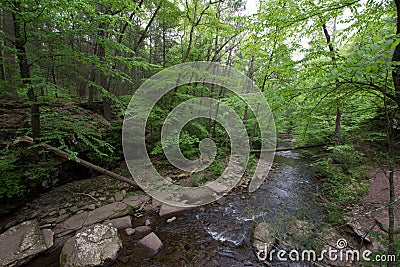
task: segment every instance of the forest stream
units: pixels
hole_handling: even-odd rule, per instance
[[[266,266],[257,257],[251,243],[252,233],[256,223],[265,221],[272,225],[278,236],[284,237],[296,221],[304,221],[315,227],[320,223],[322,211],[317,205],[316,199],[313,197],[318,190],[318,186],[307,158],[300,153],[292,151],[276,152],[275,163],[279,166],[270,172],[261,187],[253,193],[249,194],[246,187],[240,186],[228,195],[212,204],[183,212],[177,215],[177,219],[171,223],[167,223],[165,218],[158,217],[156,213],[146,215],[147,219],[151,221],[153,228],[164,244],[159,253],[151,257],[122,231],[120,232],[123,240],[124,246],[117,261],[110,266]],[[59,250],[44,257],[39,257],[26,266],[32,267],[43,266],[59,266]],[[272,266],[312,266],[307,263],[288,263],[284,264],[272,261]],[[291,248],[280,246],[281,242],[277,241],[276,245],[286,250]],[[295,244],[302,246],[309,247],[309,244]]]
[[[127,265],[117,263],[112,266],[248,266],[266,266],[257,259],[254,249],[251,245],[251,238],[255,223],[265,221],[272,223],[277,232],[285,233],[297,219],[309,222],[315,226],[321,218],[321,213],[313,196],[318,189],[317,183],[313,177],[313,173],[308,161],[302,154],[292,151],[276,152],[275,162],[279,164],[278,168],[269,172],[268,176],[260,188],[251,194],[247,194],[247,188],[239,188],[225,197],[222,201],[184,213],[175,221],[167,225],[164,220],[158,222],[156,232],[165,245],[161,251],[154,257],[149,259],[133,256]],[[276,262],[272,266],[310,266],[306,264],[293,263],[286,265]],[[127,255],[128,245],[123,253]]]

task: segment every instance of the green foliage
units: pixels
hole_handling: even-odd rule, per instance
[[[7,197],[9,198],[13,196],[20,196],[24,193],[25,187],[21,183],[21,175],[18,171],[16,164],[18,157],[15,152],[11,151],[7,151],[2,153],[0,163],[0,199]]]
[[[369,188],[368,180],[364,179],[368,176],[368,168],[364,165],[365,161],[363,154],[354,149],[354,147],[350,145],[342,145],[340,146],[328,147],[327,152],[319,156],[319,160],[314,165],[322,178],[323,194],[329,198],[330,203],[325,203],[328,213],[328,219],[335,222],[339,221],[343,211],[343,207],[361,200],[361,197],[367,193]]]

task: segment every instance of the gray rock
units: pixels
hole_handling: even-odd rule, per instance
[[[84,226],[89,226],[98,223],[102,222],[108,219],[109,220],[127,215],[131,210],[132,208],[128,205],[121,202],[116,202],[101,207],[91,211],[85,211],[81,213],[75,215],[69,218],[61,224],[55,229],[55,234],[60,234],[64,232],[80,230]]]
[[[77,212],[79,209],[77,206],[72,206],[69,210],[73,213]]]
[[[145,221],[145,225],[148,226],[152,223],[151,222],[150,219],[146,219]]]
[[[56,219],[56,221],[54,222],[58,223],[63,221],[67,219],[69,216],[68,214],[64,214],[60,216]]]
[[[57,212],[54,210],[50,212],[49,211],[48,216],[54,216]]]
[[[115,201],[119,201],[118,202],[123,200],[124,197],[122,193],[120,192],[116,192],[114,195]]]
[[[98,197],[99,201],[106,201],[108,199],[105,197],[99,197],[99,199]]]
[[[132,227],[131,218],[130,216],[127,216],[123,217],[110,220],[103,222],[106,224],[110,224],[114,227],[118,229],[123,229]]]
[[[273,246],[273,245],[276,240],[275,234],[273,230],[271,225],[265,222],[260,222],[262,223],[257,224],[254,231],[253,236],[253,246],[256,250],[257,251],[264,251],[264,253],[268,253]]]
[[[63,267],[88,266],[99,266],[104,265],[115,260],[122,246],[122,242],[118,234],[117,229],[111,226],[99,224],[95,224],[84,230],[79,232],[73,237],[66,242],[61,252],[60,259],[60,266]]]
[[[187,207],[181,207],[171,206],[167,204],[163,203],[160,209],[159,214],[160,217],[171,215],[184,211],[190,209]]]
[[[151,233],[145,236],[145,237],[138,241],[138,245],[142,246],[146,248],[151,251],[153,255],[157,253],[163,245],[161,241],[155,233],[151,232]]]
[[[135,234],[135,229],[131,228],[126,228],[125,231],[128,236],[130,236],[134,234]]]
[[[134,196],[129,196],[122,201],[124,203],[130,206],[134,209],[138,209],[151,198],[147,197],[149,196],[143,195],[132,195]]]
[[[144,235],[150,233],[152,231],[151,227],[147,226],[139,226],[134,229],[135,233],[135,234],[140,235]]]
[[[0,235],[0,266],[19,266],[29,261],[34,256],[45,251],[53,245],[53,232],[49,229],[40,230],[39,222],[32,220],[22,223],[9,229]]]
[[[58,213],[60,216],[65,214],[68,212],[64,209],[60,209]]]

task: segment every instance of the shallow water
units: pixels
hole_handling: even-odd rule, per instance
[[[125,247],[122,256],[126,263],[117,262],[112,266],[266,266],[256,256],[251,244],[252,232],[256,223],[264,221],[272,223],[278,232],[285,233],[286,229],[297,219],[310,222],[314,225],[318,224],[322,217],[313,193],[317,191],[318,187],[308,160],[300,154],[292,151],[276,152],[275,162],[280,166],[275,170],[270,172],[261,187],[250,195],[245,188],[238,188],[218,202],[186,212],[177,216],[177,220],[169,224],[165,223],[167,218],[158,218],[154,215],[155,232],[163,242],[164,246],[156,256],[150,257],[133,246],[131,249]],[[272,266],[312,266],[305,263],[281,263],[272,261]],[[129,243],[129,238],[125,237],[125,241]]]
[[[275,161],[279,166],[276,170],[270,171],[266,179],[259,189],[249,195],[247,188],[239,187],[216,203],[190,210],[177,215],[177,219],[170,224],[165,221],[170,217],[160,218],[156,213],[147,215],[133,221],[134,226],[143,225],[145,220],[149,219],[152,227],[164,244],[159,253],[152,257],[144,250],[135,245],[137,240],[125,235],[124,231],[120,231],[124,244],[122,251],[117,261],[111,265],[115,267],[138,266],[260,266],[266,266],[265,263],[259,261],[251,244],[251,239],[255,224],[264,221],[271,223],[276,231],[284,235],[288,228],[297,220],[307,221],[316,226],[322,221],[322,212],[313,196],[318,189],[312,169],[309,165],[309,160],[301,154],[292,151],[276,152]],[[47,255],[42,256],[27,265],[32,267],[43,266],[59,266],[58,260],[60,249]],[[312,266],[307,263],[286,263],[271,261],[272,266],[289,266],[293,267]],[[283,247],[289,251],[291,247]]]

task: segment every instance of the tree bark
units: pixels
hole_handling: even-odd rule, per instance
[[[335,57],[333,45],[331,41],[331,37],[328,31],[325,22],[322,26],[323,32],[326,39],[326,42],[328,46],[329,50],[331,54],[331,58],[333,65],[334,68],[337,69],[336,61],[336,57]],[[336,112],[335,129],[335,144],[336,146],[340,145],[341,140],[340,136],[341,120],[341,116],[342,114],[340,109],[340,105],[338,104]],[[335,79],[335,83],[336,89],[339,89],[340,84],[338,79]]]
[[[2,10],[2,18],[3,22],[2,24],[3,30],[6,36],[4,39],[4,46],[7,48],[3,52],[3,69],[5,88],[7,92],[17,97],[17,92],[16,87],[12,85],[15,84],[15,79],[13,79],[13,75],[17,70],[14,53],[10,50],[13,48],[13,44],[10,38],[15,37],[13,21],[12,13],[6,10]]]
[[[31,85],[31,78],[29,66],[26,51],[25,45],[27,41],[25,27],[24,23],[25,23],[21,17],[20,3],[16,1],[14,3],[15,9],[12,13],[13,22],[14,26],[14,30],[15,40],[14,45],[17,51],[17,58],[19,66],[19,70],[22,81],[24,86],[27,90],[27,95],[30,102],[31,108],[31,126],[33,139],[36,140],[40,135],[40,113],[39,104],[36,96],[34,90]]]

